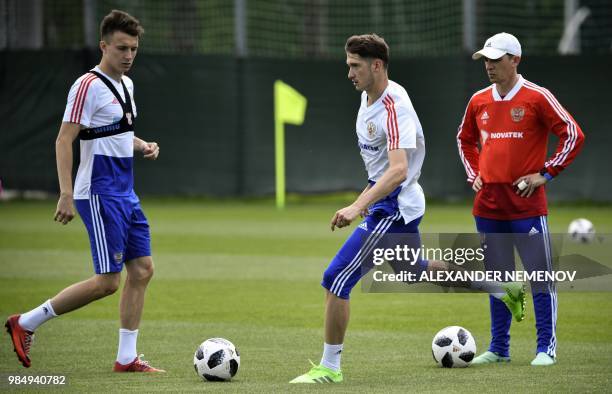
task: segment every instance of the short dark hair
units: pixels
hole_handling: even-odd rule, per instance
[[[385,68],[388,66],[389,56],[389,47],[383,38],[374,33],[369,34],[359,35],[354,35],[348,38],[345,45],[345,50],[347,53],[356,54],[364,58],[373,58],[382,60]]]
[[[120,31],[132,36],[139,37],[139,38],[144,34],[144,30],[139,21],[131,15],[121,10],[112,10],[109,14],[104,17],[100,25],[100,31],[101,39],[104,39],[116,31]]]

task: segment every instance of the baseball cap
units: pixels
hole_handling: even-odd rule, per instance
[[[508,33],[503,32],[494,35],[486,40],[483,48],[472,55],[472,59],[476,60],[484,56],[485,57],[491,59],[500,59],[504,54],[509,54],[521,57],[521,45],[516,37]]]

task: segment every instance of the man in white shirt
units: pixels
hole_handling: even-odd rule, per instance
[[[349,68],[348,77],[361,94],[361,105],[357,116],[356,129],[359,147],[368,175],[368,185],[352,204],[337,211],[331,219],[331,230],[348,226],[360,216],[365,218],[347,240],[326,270],[323,276],[322,286],[326,289],[325,340],[321,363],[306,373],[294,379],[290,383],[339,383],[343,381],[340,362],[344,338],[349,320],[349,295],[356,283],[373,267],[372,254],[373,249],[394,240],[385,238],[385,234],[402,234],[405,242],[413,250],[421,247],[418,226],[425,211],[425,200],[423,191],[418,181],[425,154],[424,136],[420,123],[408,95],[403,87],[388,79],[387,71],[389,47],[376,33],[349,37],[345,46],[347,64]],[[456,285],[486,291],[502,299],[513,313],[522,319],[524,290],[520,284],[505,285],[491,282],[475,282]],[[424,271],[445,271],[450,269],[446,262],[419,259],[410,263],[417,278]]]
[[[156,142],[146,142],[134,136],[136,110],[131,79],[124,75],[132,66],[138,49],[139,37],[145,32],[137,19],[122,11],[114,10],[103,19],[100,27],[102,59],[94,69],[77,79],[70,91],[63,120],[56,143],[57,169],[61,192],[54,219],[65,225],[73,219],[75,205],[89,233],[95,275],[87,280],[69,286],[36,308],[24,314],[10,316],[6,323],[19,361],[27,368],[31,365],[29,353],[34,331],[41,325],[52,318],[72,311],[115,292],[119,287],[122,268],[126,267],[127,275],[120,303],[119,349],[113,370],[117,372],[165,372],[140,359],[136,350],[137,335],[143,308],[146,287],[153,274],[153,261],[151,255],[149,226],[133,188],[133,151],[142,152],[145,158],[155,160],[160,152]],[[73,189],[71,178],[73,157],[72,145],[76,137],[80,138],[81,160]]]

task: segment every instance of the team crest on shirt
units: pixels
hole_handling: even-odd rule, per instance
[[[130,125],[132,125],[132,114],[128,112],[127,114],[126,112],[127,123]]]
[[[373,138],[375,136],[376,132],[376,126],[374,122],[370,121],[367,124],[368,137]]]
[[[113,257],[116,263],[121,263],[123,259],[123,253],[121,252],[118,252],[114,253]]]
[[[525,113],[524,108],[521,107],[511,108],[511,116],[513,121],[516,122],[520,122],[523,118]]]

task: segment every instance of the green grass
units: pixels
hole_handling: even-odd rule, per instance
[[[512,326],[512,364],[450,371],[436,367],[431,358],[430,341],[437,330],[448,325],[463,325],[472,331],[480,351],[488,346],[488,301],[483,294],[363,294],[358,286],[352,295],[352,314],[343,357],[344,384],[332,387],[293,387],[286,383],[309,368],[308,358],[318,362],[322,350],[323,292],[319,284],[321,273],[351,230],[330,232],[328,224],[332,213],[342,205],[341,201],[314,200],[294,201],[285,212],[279,212],[268,202],[218,202],[206,200],[143,200],[143,205],[151,223],[156,274],[148,290],[138,348],[152,364],[169,370],[165,375],[112,374],[118,334],[118,293],[46,324],[38,330],[32,353],[33,365],[28,371],[19,366],[6,333],[0,343],[0,388],[5,388],[8,374],[66,374],[69,384],[62,389],[80,392],[155,391],[305,392],[310,391],[366,392],[531,391],[545,392],[608,391],[612,382],[612,298],[610,293],[563,293],[559,295],[558,347],[559,363],[550,369],[529,367],[536,346],[532,305],[525,322]],[[51,221],[55,202],[12,202],[0,204],[0,318],[33,308],[69,284],[88,277],[92,273],[87,235],[79,219],[65,227]],[[194,349],[204,339],[217,336],[228,338],[240,348],[242,365],[234,381],[227,383],[203,383],[194,373],[192,363]],[[431,205],[421,227],[422,232],[473,232],[473,222],[468,205]],[[550,228],[561,233],[573,217],[591,218],[600,233],[612,233],[612,207],[566,206],[551,207]]]

